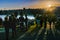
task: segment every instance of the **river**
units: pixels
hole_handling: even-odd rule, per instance
[[[35,19],[33,15],[28,15],[28,17],[27,15],[28,19]],[[0,15],[0,19],[1,17],[4,22],[4,17],[5,19],[6,15]],[[17,18],[21,17],[19,16],[18,14]],[[24,16],[23,16],[24,18],[26,17]]]

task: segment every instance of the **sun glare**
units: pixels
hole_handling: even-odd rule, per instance
[[[53,11],[55,8],[53,4],[50,3],[46,5],[46,11]]]
[[[49,7],[51,7],[50,3],[48,6]]]

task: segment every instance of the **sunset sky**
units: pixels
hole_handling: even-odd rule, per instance
[[[0,0],[0,9],[15,9],[19,8],[17,9],[21,8],[20,9],[25,7],[26,8],[45,8],[49,6],[49,5],[54,6],[60,6],[60,0]]]

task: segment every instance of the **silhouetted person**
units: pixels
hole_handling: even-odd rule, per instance
[[[18,16],[18,12],[15,12],[14,14],[16,21],[16,25],[18,25],[18,21],[17,16]]]
[[[20,29],[23,30],[24,28],[24,19],[23,14],[20,14],[19,21],[20,25]]]
[[[9,25],[11,29],[12,27],[12,16],[9,16]]]
[[[0,25],[2,25],[2,18],[0,18]]]
[[[10,39],[9,38],[9,22],[8,17],[5,17],[5,20],[3,24],[5,28],[6,40]]]
[[[40,16],[40,25],[42,28],[43,24],[43,18],[44,17]]]
[[[47,22],[47,17],[44,17],[44,28],[46,28]]]
[[[52,19],[49,19],[50,31],[51,29],[51,27]]]
[[[14,12],[15,17],[17,18],[18,14],[18,12]]]
[[[16,35],[16,19],[14,14],[12,14],[9,18],[10,27],[12,28],[12,37],[13,39]]]
[[[56,25],[57,20],[56,16],[55,18],[54,16],[52,20],[54,25]]]
[[[28,20],[27,15],[24,16],[26,17],[25,20],[26,30],[28,29]]]
[[[40,23],[40,18],[39,14],[36,14],[36,21],[37,27]]]

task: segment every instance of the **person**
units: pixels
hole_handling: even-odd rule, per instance
[[[26,17],[25,20],[26,30],[28,29],[28,20],[27,15],[24,16]]]
[[[50,17],[49,19],[48,22],[49,20],[50,29],[51,31],[51,27],[52,19]]]
[[[9,25],[11,29],[12,27],[12,19],[10,15],[9,17]]]
[[[2,26],[2,18],[0,18],[0,26]]]
[[[47,22],[47,16],[45,16],[44,19],[44,28],[46,28]]]
[[[16,35],[16,19],[14,13],[9,17],[10,28],[11,26],[12,30],[12,37],[13,39]]]
[[[24,19],[23,14],[20,14],[19,21],[20,25],[20,29],[23,30],[24,28]]]
[[[5,22],[4,20],[3,24],[5,28],[6,40],[9,40],[9,22],[8,17],[5,17]]]
[[[43,24],[43,18],[44,17],[40,16],[40,25],[42,28]]]
[[[56,25],[56,24],[57,19],[55,15],[52,20],[54,25]]]
[[[12,16],[12,34],[14,38],[16,35],[16,18],[14,14]]]
[[[39,14],[36,14],[36,21],[37,27],[40,23],[40,18]]]

